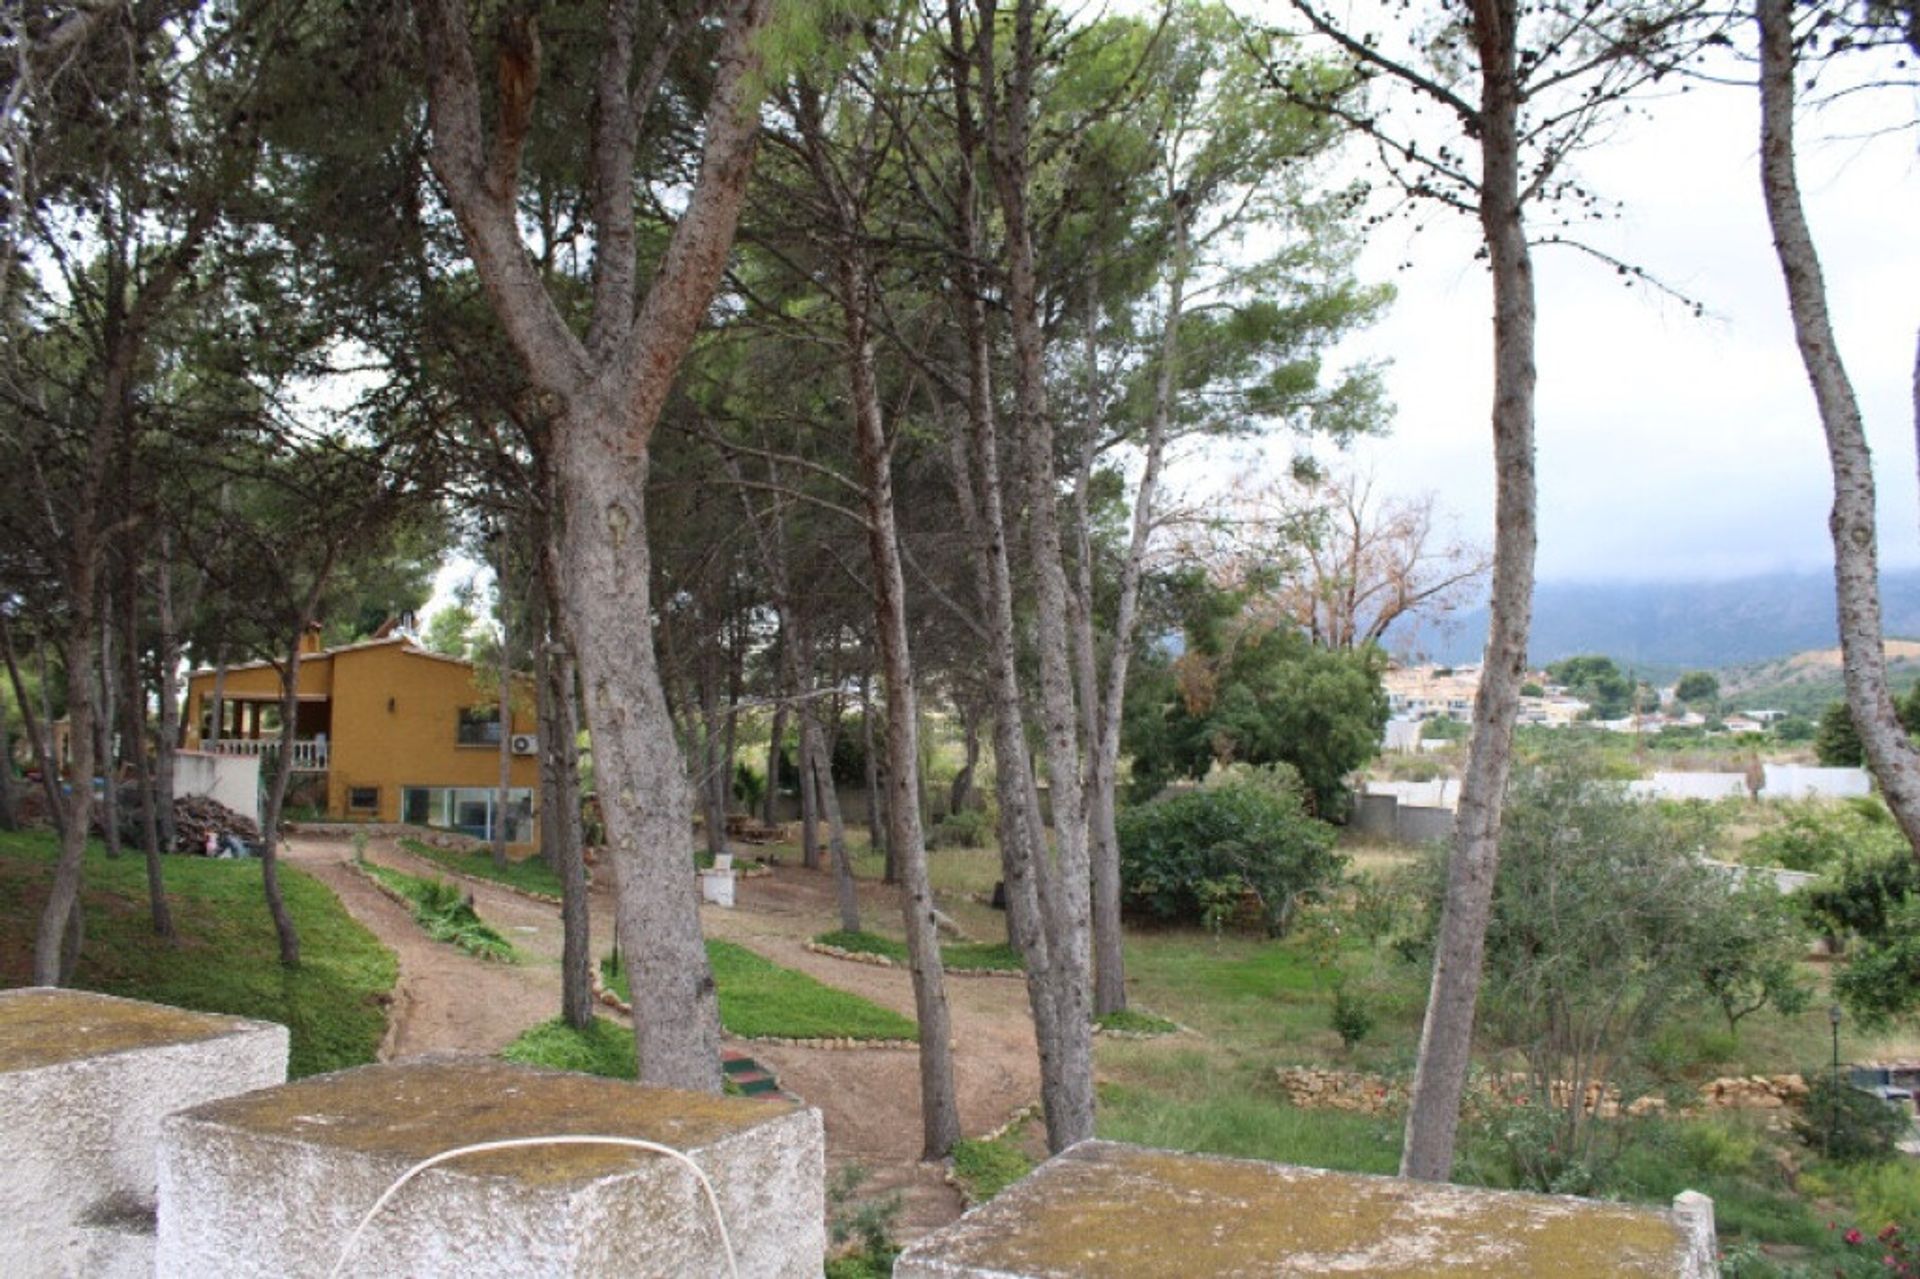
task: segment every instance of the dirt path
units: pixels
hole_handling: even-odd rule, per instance
[[[383,1061],[438,1051],[496,1052],[527,1027],[555,1015],[559,1004],[561,933],[557,908],[490,885],[465,880],[481,916],[510,938],[524,956],[516,966],[481,961],[426,937],[407,912],[350,868],[351,845],[343,836],[292,835],[285,846],[286,860],[317,876],[400,960]],[[870,1173],[859,1197],[900,1193],[903,1210],[895,1232],[903,1242],[954,1219],[963,1206],[937,1166],[921,1164],[917,1050],[910,1048],[837,1051],[730,1041],[774,1069],[784,1089],[822,1111],[831,1170],[857,1163]],[[880,968],[813,954],[804,940],[836,925],[831,879],[800,868],[782,868],[771,876],[738,881],[736,908],[703,907],[706,935],[742,944],[771,960],[910,1016],[914,1013],[910,976],[904,969]],[[1037,1060],[1023,982],[1002,978],[952,978],[948,984],[963,1132],[973,1137],[993,1129],[1038,1096]],[[368,845],[370,860],[417,874],[433,869],[385,838]],[[609,950],[613,916],[610,892],[595,889],[591,924],[596,954]],[[897,898],[891,889],[871,884],[862,890],[862,907],[876,923],[898,918]]]
[[[560,932],[556,910],[503,889],[472,887],[477,911],[524,953],[520,964],[480,961],[450,945],[429,940],[405,908],[382,893],[351,866],[352,847],[344,837],[295,834],[288,838],[282,851],[288,862],[315,876],[333,890],[350,912],[397,955],[400,970],[380,1059],[391,1060],[450,1050],[494,1054],[531,1025],[557,1015],[558,1005]],[[375,840],[367,848],[370,861],[421,874],[424,865],[385,840]]]

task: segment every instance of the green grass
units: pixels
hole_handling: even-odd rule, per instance
[[[562,896],[563,888],[559,877],[538,855],[516,860],[510,858],[505,867],[495,866],[488,848],[479,847],[458,851],[434,847],[418,839],[403,838],[397,842],[408,852],[456,872],[556,898]]]
[[[576,1030],[558,1018],[537,1025],[524,1032],[502,1050],[500,1056],[510,1061],[556,1069],[575,1071],[616,1079],[633,1079],[637,1076],[633,1031],[610,1020],[594,1017],[586,1030]]]
[[[1096,1025],[1105,1030],[1137,1035],[1163,1035],[1177,1032],[1178,1026],[1169,1020],[1130,1009],[1125,1009],[1101,1015],[1095,1019]]]
[[[285,1024],[291,1032],[289,1074],[298,1077],[372,1062],[386,1030],[384,999],[398,977],[395,957],[350,916],[327,888],[296,869],[280,867],[283,895],[302,942],[302,964],[291,971],[279,965],[277,937],[264,902],[260,863],[172,856],[165,859],[166,884],[181,943],[174,948],[151,933],[142,858],[132,854],[111,860],[92,845],[84,867],[85,942],[74,984],[78,987],[203,1011],[252,1017]],[[40,833],[0,833],[0,986],[21,986],[31,981],[32,940],[48,893],[55,851],[54,837]]]
[[[1025,1177],[1034,1167],[1033,1160],[1005,1138],[997,1140],[964,1140],[956,1144],[952,1153],[952,1170],[969,1204],[979,1204],[994,1197],[1007,1187]]]
[[[1017,972],[1024,967],[1018,954],[1006,943],[966,943],[944,943],[941,948],[942,962],[947,969],[975,971]],[[815,942],[854,952],[881,955],[903,966],[908,962],[908,949],[905,942],[869,932],[836,930],[816,936]]]
[[[415,920],[433,940],[449,943],[478,958],[515,963],[518,955],[507,938],[481,920],[458,886],[447,881],[417,877],[382,866],[368,864],[363,867],[371,876],[410,902]]]
[[[1102,1074],[1116,1079],[1101,1086],[1096,1129],[1100,1137],[1186,1151],[1215,1153],[1357,1172],[1392,1173],[1398,1167],[1401,1129],[1396,1119],[1325,1110],[1298,1109],[1285,1103],[1270,1084],[1271,1074],[1256,1064],[1237,1066],[1204,1048],[1174,1048],[1162,1040],[1102,1045]]]
[[[858,996],[829,987],[804,974],[778,966],[741,946],[710,939],[706,944],[717,987],[721,1021],[727,1033],[746,1038],[839,1038],[911,1041],[918,1036],[914,1021]],[[625,972],[605,962],[602,969],[609,986],[624,1000],[631,1000]]]

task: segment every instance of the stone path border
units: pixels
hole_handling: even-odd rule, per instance
[[[888,956],[866,951],[854,951],[809,939],[802,943],[804,949],[814,953],[846,961],[887,968],[906,968],[907,966]],[[948,967],[943,970],[946,976],[969,978],[1010,978],[1025,979],[1025,971],[1021,969],[967,969]]]

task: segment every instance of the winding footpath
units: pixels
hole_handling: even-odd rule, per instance
[[[523,955],[520,964],[489,963],[427,938],[405,909],[381,893],[351,866],[352,846],[344,835],[293,833],[283,849],[287,861],[327,884],[351,913],[397,955],[400,970],[380,1059],[394,1060],[435,1052],[495,1053],[528,1027],[556,1015],[559,1007],[561,934],[558,908],[489,882],[460,877],[482,918],[509,937]],[[963,1205],[937,1165],[921,1164],[917,1054],[911,1047],[841,1051],[728,1040],[775,1071],[783,1089],[823,1112],[830,1173],[857,1164],[868,1172],[858,1197],[901,1196],[902,1211],[894,1232],[902,1243],[958,1217]],[[840,960],[805,950],[806,939],[836,925],[831,883],[823,873],[783,867],[771,876],[738,881],[736,908],[702,907],[706,935],[738,943],[779,964],[910,1016],[914,1013],[910,976],[904,969],[882,968]],[[1037,1057],[1023,982],[1003,979],[952,979],[948,984],[954,1031],[956,1076],[964,1132],[971,1136],[991,1131],[1038,1096]],[[367,847],[368,860],[414,874],[445,874],[444,869],[404,851],[392,839],[376,838]],[[595,953],[610,949],[614,913],[610,893],[597,887],[590,907]],[[895,892],[878,885],[862,885],[862,909],[881,919],[898,915]]]

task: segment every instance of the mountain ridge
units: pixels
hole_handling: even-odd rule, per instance
[[[1800,571],[1714,581],[1542,582],[1536,587],[1529,659],[1535,667],[1581,653],[1604,653],[1627,667],[1660,669],[1719,669],[1783,659],[1813,650],[1833,649],[1838,642],[1833,580],[1830,573]],[[1478,661],[1486,632],[1487,610],[1484,605],[1457,613],[1442,623],[1388,631],[1388,649],[1452,663]],[[1881,582],[1885,633],[1890,637],[1920,637],[1920,569],[1884,571]]]

